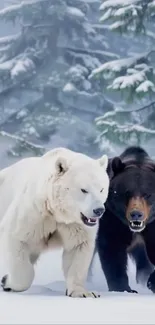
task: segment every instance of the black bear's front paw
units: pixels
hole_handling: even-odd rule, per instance
[[[155,292],[155,271],[152,273],[151,274],[149,277],[148,282],[147,280],[147,285],[148,289],[150,289],[154,294]]]
[[[126,290],[125,291],[129,293],[134,293],[138,294],[139,293],[135,290],[133,290],[130,288]]]
[[[7,280],[8,276],[6,274],[1,280],[1,285],[3,289],[3,290],[8,292],[11,291],[11,288],[7,287]]]
[[[110,288],[109,291],[123,292],[134,293],[138,294],[139,293],[135,290],[133,290],[128,286],[129,287],[120,286],[122,287],[118,286],[120,287]]]

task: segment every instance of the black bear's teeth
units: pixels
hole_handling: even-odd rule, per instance
[[[132,227],[138,227],[136,228],[140,227],[139,228],[143,226],[143,221],[131,221],[130,223]]]

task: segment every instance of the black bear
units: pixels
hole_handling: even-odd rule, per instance
[[[106,204],[106,210],[100,221],[99,229],[97,239],[97,248],[102,268],[108,284],[109,291],[118,291],[137,292],[129,287],[127,272],[127,257],[129,253],[135,261],[137,272],[137,279],[141,276],[147,277],[147,284],[148,288],[155,292],[155,272],[153,272],[155,261],[155,164],[146,151],[139,147],[129,147],[118,157],[109,159],[108,171],[110,178],[110,186],[108,198]]]

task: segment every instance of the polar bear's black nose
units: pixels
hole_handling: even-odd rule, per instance
[[[102,214],[105,212],[105,208],[104,207],[100,207],[102,208],[93,209],[93,211],[95,215],[95,216],[99,217],[103,215]]]

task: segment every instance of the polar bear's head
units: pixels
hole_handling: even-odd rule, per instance
[[[52,201],[54,204],[54,211],[58,222],[72,223],[75,222],[84,224],[87,226],[92,226],[96,225],[99,219],[103,214],[105,210],[104,204],[107,199],[109,187],[109,179],[108,175],[106,171],[108,163],[108,158],[105,154],[99,159],[96,160],[82,154],[76,153],[74,159],[69,160],[65,157],[58,157],[55,163],[55,175],[52,181]]]

